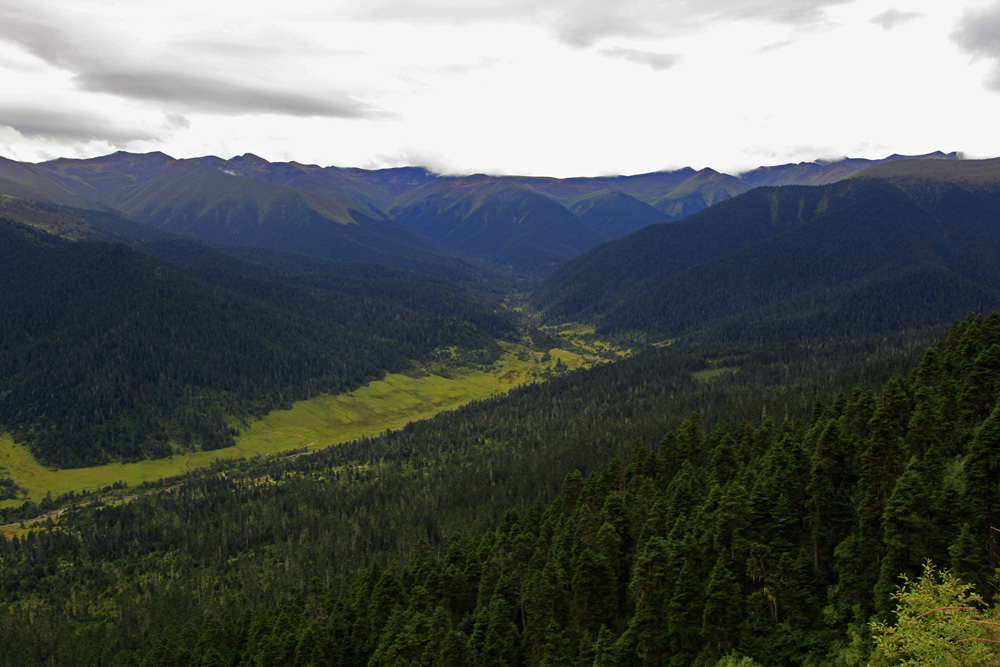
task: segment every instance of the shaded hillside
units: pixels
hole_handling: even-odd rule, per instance
[[[0,163],[0,190],[51,203],[116,211],[135,221],[202,240],[220,243],[259,246],[302,252],[340,261],[367,261],[461,279],[476,271],[427,239],[411,233],[390,222],[372,219],[340,202],[309,191],[235,176],[196,160],[177,160],[158,153],[141,155],[121,153],[87,160],[62,159],[35,165]]]
[[[979,165],[980,183],[972,186],[940,178],[854,179],[821,188],[758,189],[680,222],[652,227],[595,249],[561,268],[538,291],[535,302],[555,319],[590,319],[610,331],[637,329],[672,335],[712,328],[714,323],[732,319],[724,328],[731,335],[819,336],[833,313],[842,315],[836,328],[854,335],[950,322],[970,309],[996,306],[1000,283],[994,270],[1000,260],[998,195],[987,175],[989,165]],[[862,311],[879,305],[893,316],[880,317]],[[885,303],[882,290],[888,288],[897,300]],[[945,295],[940,285],[951,284],[955,290]],[[977,170],[956,161],[959,170]]]
[[[490,348],[492,336],[512,336],[514,326],[491,308],[448,285],[424,283],[407,274],[340,275],[314,274],[283,278],[285,284],[218,271],[187,272],[121,246],[98,242],[71,243],[5,220],[1,228],[0,306],[11,324],[0,333],[0,425],[44,461],[67,466],[167,455],[174,444],[209,449],[231,444],[232,429],[245,419],[308,396],[349,390],[390,370],[400,370],[440,345]]]
[[[574,211],[577,204],[600,192],[609,191],[625,194],[660,211],[667,220],[675,220],[747,191],[751,187],[735,177],[709,169],[695,170],[689,167],[680,170],[627,176],[558,179],[546,178],[517,178],[519,182],[551,195]],[[623,227],[630,224],[630,219],[636,211],[632,204],[630,208],[615,212],[616,227]],[[650,218],[648,212],[642,212],[642,216],[652,222],[659,222]]]
[[[583,196],[568,206],[587,226],[610,239],[619,238],[648,225],[664,222],[668,219],[663,213],[631,196],[615,190],[600,190]]]
[[[390,212],[399,224],[439,243],[451,251],[467,256],[481,258],[495,265],[533,274],[546,274],[559,264],[604,240],[604,236],[585,225],[571,212],[552,198],[513,181],[481,176],[458,179],[438,179],[410,193]]]
[[[750,187],[735,177],[709,169],[702,169],[667,193],[652,200],[651,205],[667,214],[670,219],[675,220],[698,212],[725,200],[748,191]]]
[[[424,266],[428,272],[422,273],[409,269],[394,269],[374,262],[338,261],[303,252],[294,252],[259,246],[242,246],[202,242],[133,221],[117,213],[60,206],[29,199],[0,195],[0,216],[69,240],[86,240],[122,242],[143,253],[190,268],[215,268],[256,277],[280,280],[288,274],[325,273],[394,276],[409,277],[420,283],[451,281],[481,292],[495,294],[502,292],[509,286],[505,277],[484,267],[471,265],[456,259],[437,261]]]
[[[116,212],[58,205],[32,199],[0,194],[0,215],[4,218],[67,240],[86,240],[116,242],[135,244],[175,238],[173,234],[131,220]]]
[[[706,333],[708,337],[721,341],[751,340],[764,341],[787,339],[848,338],[863,337],[875,332],[918,330],[938,327],[951,316],[969,311],[980,312],[1000,306],[1000,289],[984,285],[954,272],[937,261],[930,259],[925,263],[916,262],[902,269],[893,268],[877,271],[833,288],[802,293],[712,322]]]
[[[758,189],[713,207],[689,218],[672,223],[649,226],[623,238],[597,247],[562,266],[541,285],[534,296],[535,304],[554,319],[589,319],[605,312],[625,299],[650,289],[674,274],[788,231],[821,212],[840,205],[865,185],[841,186],[833,196],[814,188]]]

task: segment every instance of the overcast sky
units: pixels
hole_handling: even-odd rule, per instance
[[[278,2],[193,0],[0,0],[0,156],[23,161],[159,150],[176,157],[254,153],[270,160],[371,168],[419,164],[447,174],[477,172],[558,176],[637,173],[687,166],[710,167],[733,173],[756,166],[844,156],[865,157],[959,150],[971,157],[1000,157],[1000,0],[496,0],[305,0]]]

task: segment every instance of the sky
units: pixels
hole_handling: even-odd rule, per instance
[[[811,160],[959,151],[971,158],[1000,157],[1000,0],[495,0],[300,0],[283,2],[248,0],[0,0],[0,156],[21,161],[92,157],[119,151],[161,151],[177,158],[252,153],[269,160],[368,168],[422,165],[439,173],[580,176],[642,173],[688,166],[737,173],[759,166]]]

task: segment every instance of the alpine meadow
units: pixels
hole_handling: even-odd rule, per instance
[[[271,161],[249,153],[229,159],[121,151],[98,157],[0,163],[0,666],[227,667],[332,666],[813,667],[1000,665],[1000,161],[946,153],[773,165],[735,174],[695,167],[626,176],[557,177],[442,173],[422,167],[346,168]]]

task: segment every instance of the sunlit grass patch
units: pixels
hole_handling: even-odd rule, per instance
[[[432,417],[441,412],[509,390],[516,386],[548,377],[558,372],[593,364],[597,359],[578,350],[554,348],[546,353],[531,351],[523,346],[504,344],[505,355],[489,368],[448,368],[447,376],[423,370],[389,375],[347,394],[325,395],[294,403],[290,409],[274,411],[245,428],[233,447],[175,455],[168,458],[74,469],[52,469],[38,463],[24,445],[15,445],[10,435],[0,435],[0,467],[20,486],[26,490],[30,499],[38,503],[49,493],[56,498],[71,491],[96,490],[123,481],[131,488],[145,481],[154,481],[206,466],[217,460],[276,454],[293,450],[313,450],[400,428],[410,422]],[[20,505],[22,499],[0,502],[0,507]]]
[[[734,375],[739,370],[738,367],[720,367],[693,372],[691,377],[698,382],[707,382]]]

